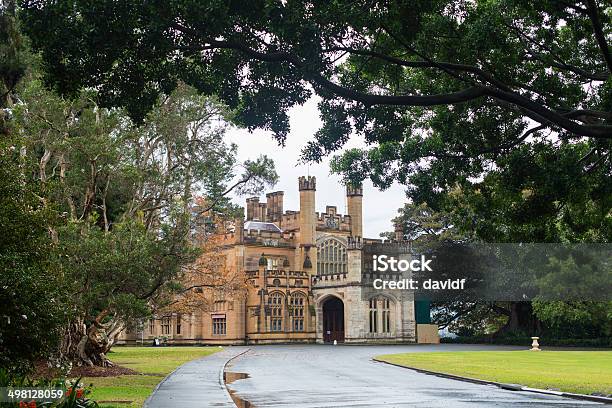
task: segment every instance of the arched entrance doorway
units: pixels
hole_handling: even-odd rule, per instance
[[[339,342],[344,342],[344,306],[342,301],[338,298],[334,296],[330,296],[327,300],[325,300],[322,307],[323,313],[323,338],[324,342],[332,342],[336,340]]]

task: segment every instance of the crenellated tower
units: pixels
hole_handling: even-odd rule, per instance
[[[313,176],[302,176],[298,178],[300,199],[299,228],[299,248],[298,265],[305,271],[311,274],[316,273],[316,249],[315,247],[316,231],[315,196],[316,188],[316,178]]]
[[[361,184],[347,184],[346,188],[347,204],[347,212],[351,219],[351,236],[356,237],[363,237],[362,203],[363,195],[363,189]]]

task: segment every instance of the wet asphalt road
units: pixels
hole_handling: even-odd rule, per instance
[[[252,404],[243,406],[260,408],[269,407],[297,407],[304,408],[327,407],[437,407],[450,408],[473,407],[579,407],[598,404],[539,394],[502,390],[494,386],[480,385],[433,376],[398,367],[372,361],[373,356],[392,353],[406,352],[517,349],[510,347],[454,345],[354,346],[308,345],[276,345],[272,346],[257,346],[228,364],[226,371],[247,373],[250,377],[235,381],[227,386],[235,395]]]

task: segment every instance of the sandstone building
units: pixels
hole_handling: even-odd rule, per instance
[[[315,212],[316,177],[300,177],[298,181],[300,200],[300,211],[285,211],[283,205],[284,191],[268,193],[266,203],[255,197],[246,200],[246,221],[237,222],[234,231],[225,236],[222,245],[227,265],[246,281],[245,295],[213,300],[211,309],[187,314],[175,313],[169,316],[149,320],[140,334],[122,334],[122,342],[139,340],[151,342],[154,338],[167,338],[169,343],[210,344],[247,344],[301,342],[353,342],[357,343],[380,342],[438,342],[437,326],[428,324],[429,309],[417,311],[412,293],[407,291],[387,292],[374,291],[371,284],[374,275],[371,265],[371,254],[376,252],[383,241],[363,238],[362,188],[348,186],[346,190],[347,214],[339,214],[336,206],[327,206],[324,213]],[[399,253],[409,253],[409,243],[398,240],[392,244],[386,243],[385,248],[396,248]]]

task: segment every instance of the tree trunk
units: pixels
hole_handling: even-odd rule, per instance
[[[80,318],[78,321],[71,323],[65,334],[61,349],[61,354],[64,360],[68,360],[79,366],[84,365],[110,367],[114,364],[105,356],[116,342],[118,336],[124,328],[124,324],[120,321],[116,319],[111,319],[111,321],[101,324],[97,320],[89,324],[84,324]]]
[[[512,332],[520,332],[531,336],[540,334],[541,330],[541,323],[533,312],[531,302],[511,302],[509,306],[510,312],[508,320],[502,328],[496,332],[494,336],[500,336]]]

